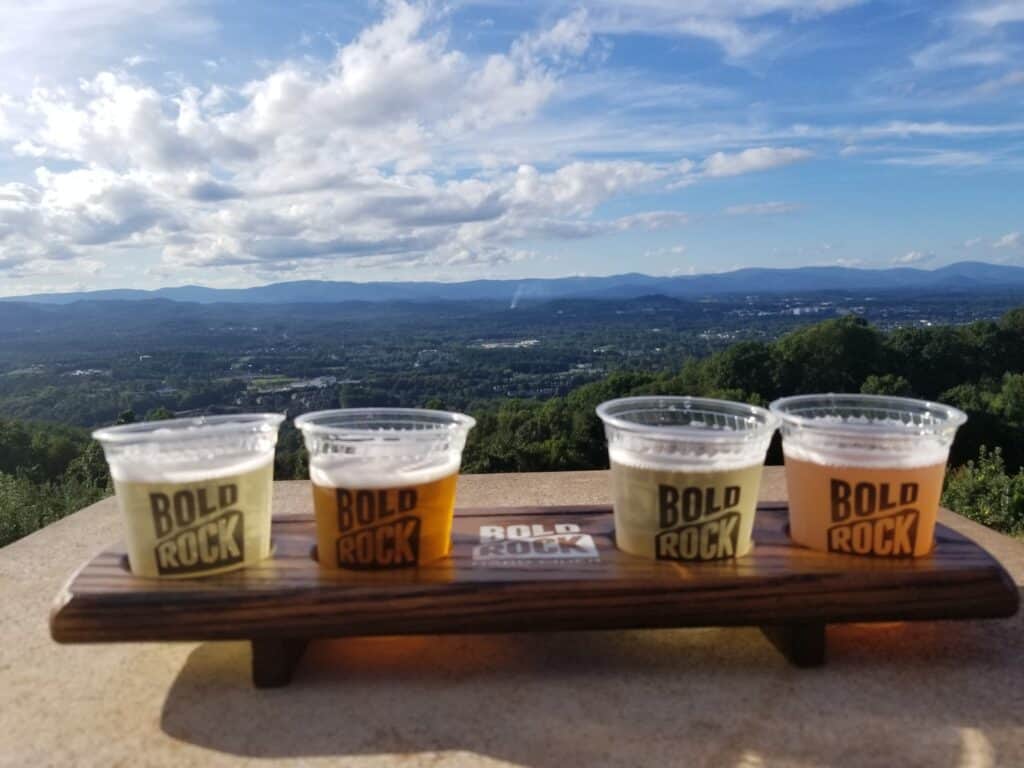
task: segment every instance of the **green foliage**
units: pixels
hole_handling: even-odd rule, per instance
[[[41,425],[0,419],[0,547],[95,501],[110,493],[110,480],[102,449],[82,430],[54,425]]]
[[[914,393],[909,382],[902,376],[891,374],[885,374],[880,376],[872,374],[865,379],[860,389],[861,393],[866,394],[909,397]]]
[[[82,451],[89,442],[89,435],[83,430],[57,425],[27,424],[19,421],[0,419],[0,471],[11,474],[22,473],[31,480],[38,481],[57,478],[64,473],[69,465]]]
[[[276,480],[303,480],[308,478],[308,455],[305,449],[301,434],[291,423],[285,422],[281,427],[279,431],[274,470],[274,476]]]
[[[50,482],[36,483],[26,476],[0,472],[0,547],[16,540],[100,499],[108,493],[105,488],[71,477],[66,477]]]
[[[174,413],[164,406],[162,405],[147,412],[145,417],[145,421],[160,421],[174,418]]]
[[[774,347],[779,366],[779,374],[770,396],[817,392],[856,392],[869,375],[885,372],[886,358],[882,335],[860,318],[848,316],[795,331],[781,338]]]
[[[948,474],[942,500],[943,504],[963,515],[1002,532],[1015,535],[1024,534],[1024,468],[1013,474],[1007,472],[1001,449],[997,447],[990,451],[982,445],[977,460],[970,461]]]

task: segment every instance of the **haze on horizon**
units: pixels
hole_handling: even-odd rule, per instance
[[[871,0],[588,0],[314,3],[297,12],[285,4],[58,0],[32,7],[0,6],[0,10],[0,294],[197,284],[236,287],[295,280],[460,280],[638,272],[666,275],[724,271],[746,266],[938,266],[966,259],[1024,265],[1024,110],[1024,0],[970,0],[938,3]]]

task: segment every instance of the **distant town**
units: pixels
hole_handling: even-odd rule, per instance
[[[911,326],[958,325],[995,317],[1024,301],[1024,292],[972,294],[969,302],[947,295],[823,294],[713,296],[690,300],[655,295],[626,299],[521,300],[514,310],[505,302],[484,301],[315,304],[197,304],[160,301],[82,302],[55,307],[0,302],[0,416],[50,420],[90,427],[112,421],[126,408],[142,414],[158,408],[176,415],[258,409],[297,413],[321,407],[434,403],[459,408],[496,398],[546,399],[621,370],[677,372],[688,358],[700,358],[740,340],[769,340],[802,325],[844,315],[860,315],[882,330]]]

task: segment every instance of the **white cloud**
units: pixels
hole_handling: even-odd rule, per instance
[[[961,68],[981,68],[995,66],[1011,59],[1012,49],[1001,42],[981,39],[973,34],[962,34],[928,45],[910,56],[912,66],[919,70],[934,71]]]
[[[980,237],[976,237],[966,240],[963,244],[965,248],[973,248],[983,243],[985,238]]]
[[[1002,236],[993,243],[992,247],[997,249],[1010,248],[1016,248],[1024,246],[1024,237],[1021,232],[1015,231]]]
[[[663,229],[687,223],[685,212],[653,210],[607,220],[592,218],[596,208],[615,196],[650,185],[674,183],[693,176],[695,165],[687,159],[656,163],[627,160],[573,161],[545,168],[500,157],[480,168],[459,154],[465,142],[485,141],[493,132],[534,118],[559,87],[563,71],[590,46],[587,15],[579,10],[545,30],[516,39],[507,53],[475,60],[453,48],[425,7],[398,2],[375,24],[365,29],[327,64],[287,62],[230,94],[219,84],[204,90],[188,86],[169,96],[125,73],[103,72],[73,89],[39,88],[13,105],[15,116],[9,141],[17,153],[43,162],[33,184],[5,186],[0,202],[0,237],[5,241],[0,269],[12,270],[87,257],[109,247],[160,254],[168,268],[239,268],[257,275],[270,268],[308,275],[339,261],[351,267],[478,266],[514,263],[530,256],[515,241],[531,237],[572,238],[642,229]]]
[[[909,265],[922,263],[930,261],[935,258],[935,254],[931,252],[918,250],[913,250],[892,259],[892,263],[905,266]]]
[[[18,104],[8,139],[18,154],[46,162],[33,185],[7,189],[0,219],[5,246],[0,268],[41,260],[66,258],[70,250],[115,244],[162,249],[166,262],[180,266],[325,264],[336,258],[363,265],[374,259],[467,264],[510,261],[513,250],[485,245],[479,238],[484,222],[515,232],[539,212],[556,217],[584,217],[611,195],[666,175],[667,169],[638,162],[575,162],[544,173],[527,164],[484,178],[441,181],[434,155],[468,136],[479,137],[492,128],[532,118],[553,94],[559,74],[545,63],[581,54],[589,43],[584,14],[574,13],[545,32],[516,41],[508,55],[495,54],[477,63],[450,47],[443,32],[431,30],[427,9],[398,1],[383,18],[340,49],[328,65],[286,63],[236,92],[233,103],[217,85],[204,92],[190,86],[170,97],[126,75],[106,71],[73,90],[37,88]],[[70,170],[49,170],[51,159],[74,164]],[[9,104],[4,101],[5,137]]]
[[[865,138],[885,138],[889,137],[906,138],[922,136],[935,137],[975,137],[1024,132],[1024,123],[1019,122],[992,124],[951,123],[944,121],[923,122],[903,121],[893,121],[885,124],[862,127],[856,131]]]
[[[995,27],[1005,24],[1024,21],[1024,4],[1018,0],[1005,0],[1007,1],[986,4],[976,8],[964,14],[964,18],[971,22],[987,27]]]
[[[108,249],[163,258],[165,267],[204,269],[203,278],[221,279],[208,268],[223,266],[230,273],[260,274],[278,268],[302,275],[332,268],[509,264],[530,256],[524,240],[581,238],[685,226],[689,217],[678,211],[651,210],[613,218],[601,207],[617,197],[650,193],[780,167],[827,153],[820,145],[841,139],[876,148],[881,139],[981,138],[1021,132],[1024,125],[901,120],[877,125],[775,125],[758,117],[734,123],[717,110],[737,110],[741,90],[690,82],[644,82],[640,71],[617,70],[602,84],[605,69],[580,71],[601,57],[602,36],[624,31],[713,41],[733,57],[748,57],[793,25],[853,5],[853,1],[731,0],[600,2],[564,14],[487,55],[457,48],[441,6],[396,2],[381,5],[382,15],[324,61],[307,52],[298,59],[268,65],[248,83],[226,82],[228,66],[200,70],[201,88],[183,80],[148,81],[140,50],[164,60],[145,40],[136,40],[103,68],[72,86],[46,82],[17,97],[0,95],[0,150],[16,153],[20,163],[42,168],[29,183],[0,195],[0,269],[97,258]],[[892,162],[966,164],[981,153],[885,149]],[[730,215],[769,215],[796,210],[793,203],[770,201],[728,207]],[[671,121],[656,119],[637,124],[621,113],[656,108],[670,101],[676,110]],[[151,16],[125,11],[136,24],[182,13],[182,5],[163,0]],[[577,114],[573,100],[590,98],[609,104],[608,114]],[[196,27],[182,26],[175,35],[201,34],[212,25],[199,14]]]
[[[644,254],[644,258],[675,257],[685,255],[688,249],[686,245],[682,244],[677,245],[647,250]],[[672,270],[671,274],[680,274],[687,273],[692,274],[693,266],[686,268],[676,268]]]
[[[1024,70],[1017,69],[1006,73],[996,78],[984,81],[973,88],[973,92],[979,95],[988,96],[996,94],[1006,89],[1024,85]]]
[[[724,211],[729,215],[776,215],[790,213],[801,209],[799,204],[778,201],[767,202],[729,206]]]
[[[704,175],[712,177],[721,177],[765,170],[790,164],[811,158],[813,153],[804,149],[788,147],[777,148],[767,147],[758,147],[744,150],[738,153],[731,154],[723,152],[717,152],[706,158],[702,166]]]
[[[209,39],[217,27],[204,3],[192,0],[50,0],[46,2],[2,2],[0,8],[0,92],[23,93],[41,81],[48,84],[122,63],[126,52],[116,53],[119,42],[128,39],[177,44],[184,41]]]
[[[594,31],[606,34],[638,33],[661,36],[704,39],[720,47],[731,60],[740,60],[751,56],[780,35],[784,28],[778,23],[780,15],[788,16],[791,24],[834,12],[860,4],[863,0],[691,0],[685,3],[674,0],[594,0],[592,4],[591,21]]]
[[[945,167],[960,168],[986,165],[991,162],[991,157],[983,153],[971,151],[936,150],[930,151],[925,150],[914,155],[889,157],[881,160],[884,164],[923,167]]]
[[[564,57],[578,58],[586,52],[591,42],[591,32],[586,9],[578,8],[567,16],[560,19],[552,26],[535,34],[523,37],[513,45],[511,53],[528,61],[538,57],[560,60]]]
[[[649,230],[655,230],[666,229],[681,226],[689,223],[690,217],[687,213],[672,211],[650,211],[618,218],[614,222],[616,228],[622,230],[642,229]]]

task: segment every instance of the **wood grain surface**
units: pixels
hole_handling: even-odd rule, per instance
[[[614,545],[611,509],[607,506],[457,509],[451,557],[413,569],[369,572],[324,570],[316,562],[313,518],[285,517],[273,522],[274,555],[260,564],[232,573],[191,580],[138,579],[129,572],[123,545],[104,551],[74,575],[57,599],[51,615],[51,634],[59,643],[292,638],[658,627],[808,624],[866,621],[986,618],[1012,615],[1018,608],[1018,591],[1004,569],[976,543],[939,524],[934,554],[918,559],[875,558],[820,553],[794,545],[786,536],[786,506],[762,504],[758,512],[752,553],[741,559],[692,565],[644,560],[618,551]],[[554,561],[523,552],[495,553],[495,547],[480,549],[480,527],[520,525],[543,537],[557,526],[574,525],[593,540],[596,557],[584,547],[568,546]]]

